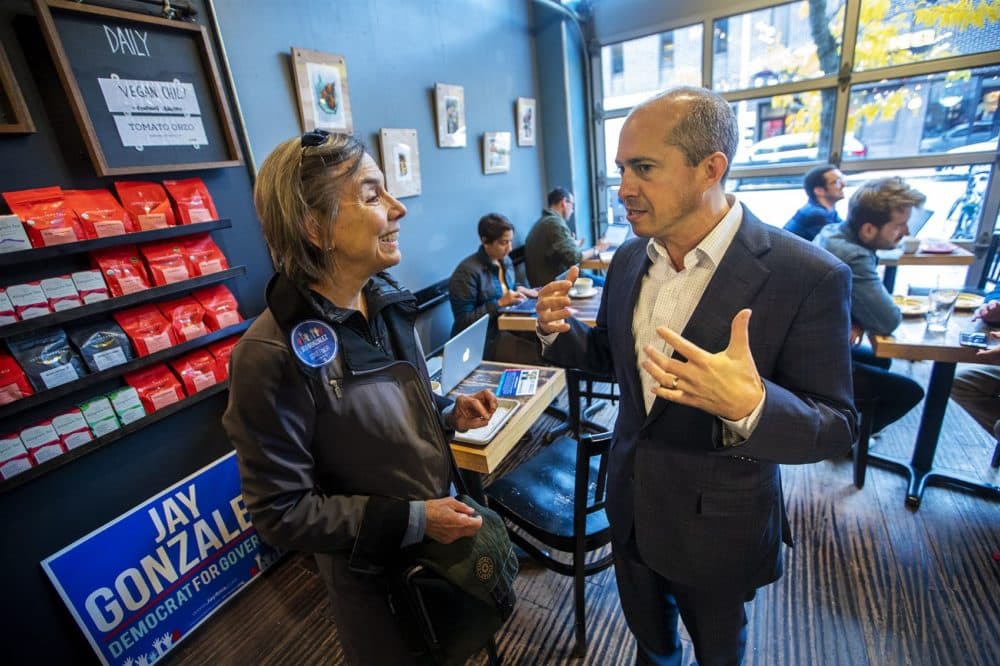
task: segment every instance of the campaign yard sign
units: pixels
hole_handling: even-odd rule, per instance
[[[103,664],[136,666],[153,664],[277,559],[280,553],[260,542],[241,496],[235,453],[229,454],[44,560],[41,564]]]

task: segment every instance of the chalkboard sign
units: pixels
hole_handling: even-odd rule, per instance
[[[28,112],[27,108],[2,44],[0,44],[0,133],[30,133],[36,130]]]
[[[39,20],[66,94],[66,102],[72,106],[96,171],[101,176],[236,166],[243,161],[206,32],[202,26],[104,8],[54,0],[34,0]]]

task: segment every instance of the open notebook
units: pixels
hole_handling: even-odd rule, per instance
[[[517,400],[505,398],[498,398],[498,406],[487,425],[463,432],[457,432],[453,438],[457,441],[471,444],[486,445],[491,441],[519,408],[520,404]]]
[[[485,315],[445,343],[442,361],[441,385],[443,394],[447,394],[457,386],[482,363],[489,322],[489,315]],[[517,400],[498,398],[499,406],[486,426],[454,435],[455,439],[466,443],[486,445],[506,423],[516,410],[520,404]]]

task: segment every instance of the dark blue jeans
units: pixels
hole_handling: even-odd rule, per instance
[[[906,376],[888,371],[892,359],[876,359],[870,347],[862,346],[852,350],[852,365],[855,403],[876,401],[873,419],[873,432],[878,432],[899,419],[907,413],[923,399],[924,392],[921,386]]]

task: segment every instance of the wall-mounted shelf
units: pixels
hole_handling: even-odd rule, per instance
[[[190,291],[206,286],[226,281],[246,274],[246,266],[237,266],[226,270],[186,280],[152,288],[126,295],[26,320],[20,321],[0,327],[0,339],[45,327],[59,325],[93,315],[108,312],[159,299],[167,296]]]
[[[217,220],[192,224],[171,226],[166,228],[125,234],[46,247],[36,248],[1,254],[0,259],[7,265],[26,263],[84,253],[111,247],[144,243],[197,234],[231,227],[231,220],[227,218]]]
[[[3,422],[19,414],[18,421],[29,420],[37,413],[39,419],[43,418],[44,406],[62,398],[79,399],[91,398],[100,393],[95,387],[134,371],[175,358],[221,339],[242,334],[254,322],[252,318],[220,330],[105,370],[85,375],[73,381],[34,394],[0,407],[0,431],[5,432]],[[58,326],[79,320],[187,293],[211,285],[222,283],[247,274],[246,266],[235,266],[226,270],[144,290],[134,293],[6,325],[0,327],[0,340],[47,327]],[[5,267],[15,265],[44,267],[45,263],[105,248],[130,245],[194,235],[233,227],[230,218],[184,225],[10,253],[0,254],[0,261]],[[0,483],[0,494],[7,492],[62,466],[226,390],[228,386],[228,380],[201,391],[43,463]]]
[[[70,462],[106,446],[124,437],[153,424],[195,404],[218,394],[228,389],[227,379],[144,417],[107,434],[95,439],[32,468],[7,480],[0,481],[0,494],[5,493]]]
[[[98,372],[86,375],[78,379],[20,399],[0,407],[0,420],[28,410],[58,398],[79,392],[107,380],[122,376],[127,373],[179,356],[189,351],[199,348],[223,338],[243,333],[250,325],[254,319],[250,319],[194,339]]]

